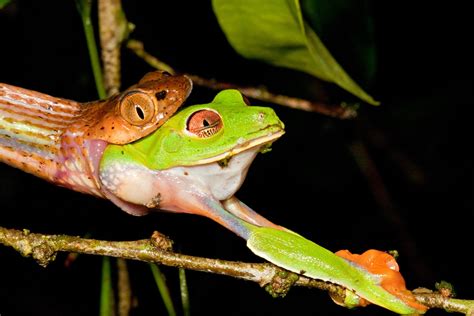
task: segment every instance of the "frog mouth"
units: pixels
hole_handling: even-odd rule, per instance
[[[196,165],[200,165],[212,163],[220,161],[228,160],[234,156],[238,154],[248,150],[252,148],[266,144],[270,144],[274,141],[281,137],[286,132],[283,130],[281,130],[281,126],[277,125],[273,125],[266,128],[270,130],[268,134],[254,139],[248,140],[242,138],[237,141],[237,145],[228,151],[227,151],[216,156],[199,160],[196,163]],[[278,130],[274,131],[277,126]]]

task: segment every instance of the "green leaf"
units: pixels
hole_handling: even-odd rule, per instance
[[[274,65],[285,67],[308,73],[323,80],[334,83],[365,101],[375,105],[379,104],[356,83],[349,76],[331,55],[317,35],[303,19],[299,0],[213,0],[213,8],[219,23],[230,43],[237,52],[246,58],[259,59]]]
[[[318,35],[321,40],[347,72],[351,74],[352,78],[364,86],[367,86],[374,81],[376,72],[377,60],[377,49],[375,39],[373,14],[370,0],[349,1],[345,0],[300,0],[303,16],[306,21]]]
[[[1,9],[7,5],[10,1],[11,0],[0,0],[0,9]]]

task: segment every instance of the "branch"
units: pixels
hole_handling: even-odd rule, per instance
[[[217,80],[203,78],[199,76],[191,74],[185,74],[192,79],[194,84],[215,90],[232,89],[237,89],[250,98],[281,105],[301,110],[315,112],[332,117],[343,119],[351,119],[357,116],[356,107],[348,105],[344,103],[340,105],[331,105],[319,102],[311,101],[299,98],[276,94],[270,92],[264,87],[249,87],[239,86],[235,84],[215,81]],[[171,73],[176,73],[172,67],[158,59],[154,56],[145,51],[143,43],[136,40],[128,40],[127,47],[151,66],[158,69],[167,71]]]
[[[455,312],[462,313],[468,316],[474,316],[474,300],[468,300],[456,299],[443,296],[442,294],[437,292],[431,293],[425,293],[415,294],[416,299],[421,303],[431,308],[438,308],[446,310],[448,312]]]
[[[119,258],[117,261],[117,268],[118,274],[117,272],[118,280],[117,284],[118,292],[118,316],[128,316],[132,307],[131,305],[132,299],[132,293],[129,274],[128,271],[127,264],[126,260]]]
[[[284,296],[292,285],[321,289],[340,297],[344,295],[345,289],[338,285],[309,278],[289,272],[269,263],[251,263],[237,262],[192,256],[176,253],[171,250],[171,241],[164,236],[155,232],[150,239],[131,241],[105,241],[62,235],[48,235],[31,233],[27,230],[22,231],[0,227],[0,243],[13,248],[25,257],[32,257],[42,266],[46,266],[55,259],[58,252],[71,252],[95,255],[107,256],[153,263],[199,271],[224,275],[258,283],[274,296]],[[413,293],[419,302],[431,308],[440,308],[452,312],[457,312],[472,316],[474,315],[474,301],[454,299],[437,292],[423,293]]]
[[[100,34],[101,54],[104,71],[104,82],[108,96],[112,95],[119,92],[121,78],[120,77],[121,62],[120,61],[120,47],[123,41],[128,35],[129,32],[132,27],[127,21],[123,12],[120,0],[99,0],[98,3],[99,29]]]
[[[104,85],[108,96],[114,95],[120,91],[121,81],[121,66],[120,51],[121,45],[128,34],[134,27],[127,22],[124,11],[122,9],[121,0],[98,0],[98,14],[102,61],[104,76]],[[118,306],[117,310],[119,316],[129,316],[132,302],[132,294],[130,281],[126,261],[120,258],[117,262],[118,280],[117,284],[118,296]],[[113,316],[116,314],[114,309],[108,301],[108,300],[101,301],[101,306],[108,310],[100,314],[111,315],[110,310],[114,310]],[[101,297],[112,292],[112,286],[103,282],[102,286]],[[110,277],[110,272],[102,271],[102,277]],[[108,295],[113,299],[114,295]]]

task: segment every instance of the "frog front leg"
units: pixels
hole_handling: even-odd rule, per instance
[[[277,229],[285,229],[280,226],[273,223],[259,214],[249,207],[244,203],[234,196],[233,196],[223,201],[222,200],[222,204],[225,209],[239,218],[251,224],[258,226],[271,227]]]

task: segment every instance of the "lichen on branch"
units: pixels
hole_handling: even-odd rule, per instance
[[[152,263],[158,263],[163,265],[223,275],[254,282],[267,289],[279,289],[271,293],[278,292],[278,296],[284,296],[292,286],[302,286],[324,290],[339,295],[344,292],[344,288],[338,285],[293,274],[269,263],[250,263],[238,262],[192,256],[173,252],[170,247],[171,241],[160,233],[154,233],[150,239],[131,241],[107,241],[63,235],[49,235],[32,233],[28,230],[19,230],[0,227],[0,244],[11,247],[26,257],[33,257],[41,266],[46,266],[55,259],[58,252],[68,252],[115,257],[130,260],[135,260]],[[474,300],[468,300],[454,299],[441,293],[429,291],[414,292],[416,299],[421,303],[431,308],[440,308],[452,312],[457,312],[472,316],[474,312]],[[287,274],[291,274],[288,282],[282,287],[282,276]]]

